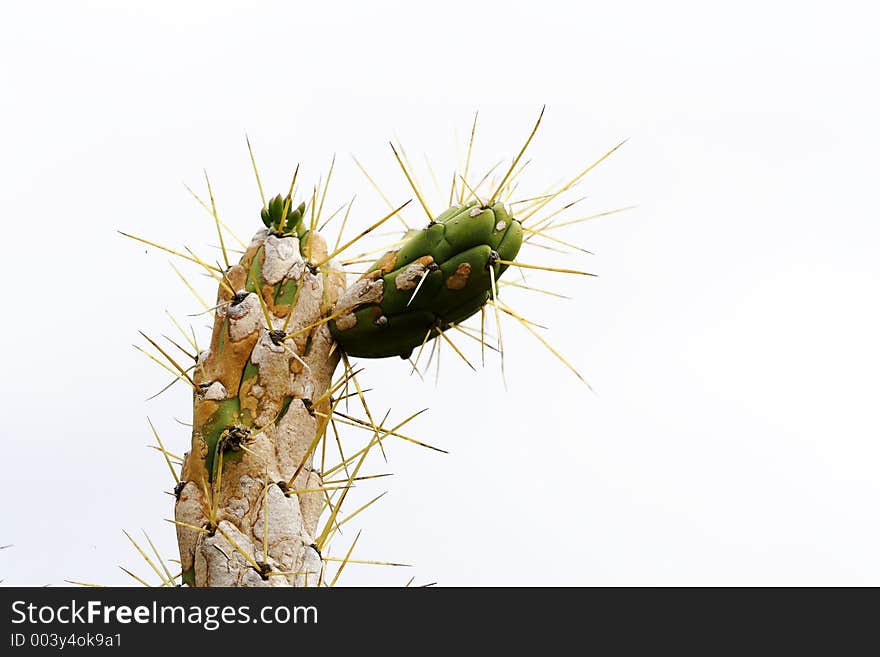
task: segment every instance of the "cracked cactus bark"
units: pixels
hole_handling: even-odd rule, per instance
[[[306,230],[302,221],[302,206],[292,211],[279,195],[262,212],[267,229],[257,232],[240,261],[227,269],[219,289],[210,348],[199,354],[193,377],[195,383],[192,444],[184,460],[175,509],[183,581],[192,586],[304,586],[317,584],[322,562],[314,540],[323,503],[321,476],[311,461],[312,443],[322,430],[321,410],[326,419],[330,402],[325,394],[340,356],[326,323],[322,323],[344,290],[346,277],[332,260],[319,269],[308,263],[324,261],[328,247],[318,234]]]

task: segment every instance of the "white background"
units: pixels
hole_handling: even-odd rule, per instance
[[[172,334],[164,309],[195,323],[205,341],[204,318],[185,318],[199,308],[159,253],[119,237],[117,228],[219,257],[210,219],[180,184],[182,180],[203,193],[202,166],[211,174],[222,217],[247,238],[258,226],[259,199],[243,138],[250,134],[268,192],[283,190],[297,161],[310,185],[338,154],[328,208],[358,193],[351,224],[362,229],[385,208],[348,157],[353,151],[396,202],[411,197],[386,143],[400,137],[439,209],[421,153],[427,153],[446,185],[477,109],[477,170],[516,153],[544,102],[548,107],[521,190],[534,194],[586,165],[624,137],[631,141],[585,180],[582,214],[638,203],[638,209],[559,232],[596,253],[591,257],[525,250],[520,259],[594,270],[596,280],[537,274],[528,280],[576,296],[572,302],[510,293],[509,304],[550,328],[548,336],[591,381],[593,395],[519,326],[506,325],[508,391],[501,386],[497,358],[475,375],[445,349],[439,384],[418,382],[401,360],[364,363],[375,409],[393,408],[392,419],[431,407],[408,431],[452,452],[445,456],[398,442],[387,445],[389,463],[371,459],[369,470],[396,474],[358,488],[361,502],[386,489],[391,493],[359,516],[332,549],[340,556],[363,527],[355,557],[411,562],[412,569],[351,565],[340,580],[348,585],[438,582],[443,585],[632,584],[880,584],[878,403],[880,359],[878,169],[877,17],[866,2],[539,2],[345,3],[151,2],[8,2],[0,14],[0,215],[3,243],[2,485],[4,498],[0,536],[0,578],[11,584],[132,583],[116,564],[152,576],[120,531],[148,531],[166,557],[174,558],[169,472],[151,443],[146,416],[152,417],[171,451],[187,450],[188,393],[182,386],[145,403],[169,378],[130,346],[140,330]],[[183,263],[206,296],[213,286]]]

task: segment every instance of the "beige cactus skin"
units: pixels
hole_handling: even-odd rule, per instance
[[[219,289],[210,349],[200,353],[193,378],[199,390],[194,396],[192,447],[185,457],[175,508],[180,556],[185,582],[195,586],[316,586],[322,564],[314,543],[323,501],[322,491],[296,493],[292,491],[321,487],[321,476],[308,456],[294,481],[290,482],[329,413],[329,398],[310,408],[312,400],[319,400],[328,388],[339,357],[326,323],[296,334],[328,315],[345,287],[345,276],[333,260],[316,272],[305,265],[297,236],[279,237],[264,230],[257,233],[240,262],[231,266],[224,276],[228,284]],[[210,435],[221,424],[213,421],[221,408],[234,410],[223,418],[222,425],[237,424],[250,427],[242,449],[229,449],[222,454],[222,471],[208,460]],[[270,338],[260,297],[253,290],[236,303],[228,288],[241,292],[259,278],[261,295],[275,330],[282,331],[289,313],[293,313],[283,331],[294,336],[277,344]],[[311,262],[322,262],[328,254],[323,238],[314,236],[309,253]],[[189,527],[209,528],[206,533]]]

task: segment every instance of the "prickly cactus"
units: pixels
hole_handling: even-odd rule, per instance
[[[327,258],[324,240],[302,224],[304,205],[291,212],[290,199],[272,198],[261,214],[267,229],[256,234],[241,259],[222,274],[210,347],[199,354],[193,377],[195,383],[192,446],[185,460],[177,495],[175,514],[184,582],[200,586],[278,586],[316,583],[322,565],[315,545],[318,520],[323,507],[320,474],[312,469],[312,444],[330,408],[326,392],[339,357],[324,319],[345,287],[345,277],[331,261],[322,269],[310,264]]]
[[[497,202],[490,207],[482,207],[475,201],[450,207],[422,230],[412,231],[399,249],[385,253],[338,301],[334,313],[343,313],[330,323],[333,336],[348,355],[375,358],[397,355],[408,358],[414,348],[474,314],[492,297],[495,283],[506,268],[500,261],[512,261],[521,247],[523,233],[519,222],[509,214],[503,203]]]
[[[340,519],[339,514],[353,483],[386,475],[360,472],[368,454],[390,436],[437,450],[398,431],[422,411],[391,427],[372,414],[349,358],[408,357],[434,338],[439,372],[439,346],[446,342],[469,366],[474,367],[448,334],[450,329],[500,353],[503,376],[502,317],[512,318],[585,382],[581,374],[536,330],[540,325],[524,318],[499,298],[499,280],[508,267],[588,276],[587,272],[517,261],[520,248],[528,244],[556,251],[582,248],[556,237],[555,229],[621,211],[613,210],[562,222],[554,217],[578,203],[574,201],[536,216],[617,149],[619,144],[567,182],[539,196],[511,201],[525,163],[517,168],[540,123],[543,110],[529,136],[503,176],[491,180],[492,168],[473,186],[468,179],[476,116],[462,176],[454,176],[445,211],[433,214],[415,182],[402,148],[391,147],[429,223],[406,234],[381,256],[335,261],[338,255],[402,210],[405,203],[339,247],[351,203],[331,254],[317,230],[333,164],[322,192],[318,184],[308,203],[293,203],[296,173],[287,195],[264,200],[260,215],[265,228],[256,234],[236,263],[230,263],[210,184],[211,206],[198,199],[213,216],[226,266],[220,266],[140,238],[133,238],[200,265],[219,285],[214,307],[198,298],[214,316],[210,346],[200,352],[193,332],[192,366],[184,368],[148,337],[167,362],[146,354],[191,386],[194,406],[190,449],[182,459],[167,451],[156,433],[157,444],[175,478],[175,518],[182,573],[173,577],[164,565],[163,586],[178,579],[191,586],[322,586],[330,556],[325,551],[341,526],[379,497]],[[365,447],[347,455],[337,433],[337,423],[364,431],[369,437]],[[324,467],[329,426],[336,441],[340,462]],[[342,399],[354,399],[363,407],[365,419],[336,409]],[[347,288],[344,266],[373,263]],[[485,331],[485,306],[490,306],[497,346],[489,345]],[[329,584],[333,586],[351,556],[356,537]],[[480,310],[479,330],[461,324]],[[526,284],[524,280],[504,284],[539,292],[549,292]],[[334,371],[342,359],[345,371],[334,381]],[[251,154],[261,198],[264,190]],[[171,459],[183,462],[179,477]],[[314,462],[320,444],[321,461]]]

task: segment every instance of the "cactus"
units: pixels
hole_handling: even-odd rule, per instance
[[[342,314],[331,322],[331,333],[344,351],[351,356],[377,358],[398,355],[408,359],[413,349],[479,311],[492,296],[494,283],[507,267],[500,262],[514,260],[522,242],[522,230],[519,222],[510,216],[501,202],[485,208],[474,201],[448,208],[421,231],[412,231],[401,248],[386,253],[354,284],[340,298],[333,312]]]
[[[193,446],[184,463],[175,509],[184,583],[202,586],[251,586],[306,585],[310,576],[316,583],[321,561],[313,545],[323,501],[321,475],[313,470],[309,444],[321,430],[316,411],[329,412],[330,404],[326,391],[339,358],[325,322],[321,322],[346,285],[342,272],[314,267],[307,259],[325,260],[328,248],[318,234],[303,225],[304,204],[292,212],[290,199],[277,196],[261,212],[266,229],[256,234],[239,262],[223,272],[210,348],[199,354],[194,376]]]
[[[326,584],[324,550],[342,523],[339,512],[354,481],[365,479],[360,470],[368,453],[391,436],[430,447],[399,432],[414,415],[389,429],[385,419],[376,423],[349,358],[409,357],[418,348],[414,369],[427,342],[441,336],[470,365],[446,333],[456,328],[488,347],[484,331],[485,307],[495,315],[499,352],[503,355],[500,316],[511,316],[583,380],[580,374],[522,317],[499,299],[499,278],[510,267],[589,275],[582,271],[525,264],[516,260],[521,247],[533,238],[573,246],[549,234],[559,210],[540,219],[534,216],[620,147],[616,147],[553,192],[527,200],[523,211],[512,212],[513,181],[525,167],[516,168],[539,126],[543,109],[533,130],[491,195],[477,196],[485,178],[472,187],[467,181],[476,117],[460,186],[454,177],[447,210],[433,215],[397,148],[391,148],[428,220],[424,228],[407,230],[400,242],[381,256],[349,287],[339,254],[401,211],[408,202],[394,209],[350,241],[331,250],[317,231],[325,191],[314,190],[309,202],[294,205],[296,171],[287,194],[264,200],[260,214],[264,228],[254,236],[237,263],[230,263],[209,182],[210,205],[201,202],[214,218],[226,266],[213,266],[196,256],[161,247],[198,264],[218,282],[210,347],[193,355],[194,365],[182,368],[154,339],[146,339],[172,366],[163,365],[193,389],[193,424],[190,450],[181,460],[180,477],[157,433],[157,443],[175,478],[175,519],[181,566],[180,582],[193,586],[305,586]],[[346,474],[332,489],[314,459],[319,444],[326,446],[329,428],[336,432],[336,421],[368,432],[367,446],[343,460],[331,470]],[[336,410],[340,399],[358,398],[367,417],[362,419]],[[460,325],[479,311],[481,318],[479,335]],[[165,585],[177,581],[162,564],[165,575],[148,560]],[[338,362],[345,364],[342,376],[333,379]],[[332,582],[350,559],[353,543]],[[261,195],[263,187],[250,152]],[[611,212],[566,222],[572,224]]]

